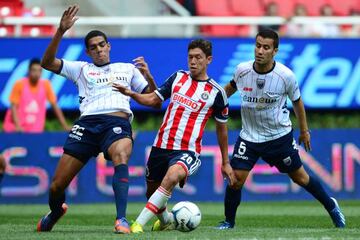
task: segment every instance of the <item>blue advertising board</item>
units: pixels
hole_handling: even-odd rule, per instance
[[[21,134],[2,134],[0,136],[0,149],[7,162],[7,167],[0,191],[0,203],[46,203],[48,198],[48,188],[58,160],[62,153],[62,146],[66,137],[67,133]],[[305,167],[311,175],[318,177],[330,195],[340,199],[360,199],[360,150],[359,129],[349,129],[347,130],[313,130],[312,135],[312,152],[306,152],[300,147],[300,153]],[[221,155],[214,132],[205,132],[201,157],[202,164],[199,170],[188,179],[187,183],[183,189],[175,188],[171,201],[189,200],[194,201],[222,201],[226,184],[221,174]],[[313,199],[309,194],[293,182],[285,175],[270,167],[260,160],[249,176],[244,186],[242,195],[244,200],[296,200]],[[69,202],[113,202],[112,180],[113,166],[100,155],[95,159],[90,160],[80,173],[71,183],[67,190],[67,198]],[[129,164],[130,180],[129,201],[145,201],[145,164],[156,132],[137,132],[132,155]],[[229,154],[231,155],[238,133],[237,131],[229,131]],[[295,131],[295,136],[299,135]]]
[[[293,70],[299,82],[304,103],[307,108],[320,109],[360,109],[360,46],[357,39],[289,39],[285,38],[281,40],[276,60],[284,63]],[[112,47],[111,54],[111,61],[131,62],[136,56],[144,56],[147,60],[158,85],[162,84],[172,73],[180,69],[187,70],[187,46],[189,39],[117,39],[109,39]],[[41,57],[50,39],[23,39],[1,38],[0,43],[2,50],[0,54],[0,111],[6,109],[9,105],[9,95],[13,85],[16,80],[26,75],[29,60],[34,57]],[[209,69],[209,74],[223,86],[231,79],[235,67],[239,62],[253,60],[254,39],[225,38],[223,39],[211,39],[213,43],[213,54],[214,58]],[[54,90],[58,97],[60,107],[69,110],[78,110],[78,97],[76,87],[68,80],[44,70],[43,77],[51,80]],[[70,60],[80,60],[91,61],[86,55],[82,39],[64,39],[61,43],[58,53],[58,57]],[[230,98],[230,107],[236,109],[240,107],[240,96],[236,94]],[[133,109],[152,110],[149,108],[133,103]]]

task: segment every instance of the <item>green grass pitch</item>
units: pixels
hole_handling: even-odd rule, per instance
[[[223,240],[246,239],[320,239],[324,240],[333,239],[360,239],[360,201],[340,201],[340,205],[346,217],[347,225],[345,229],[335,229],[329,217],[321,205],[314,201],[296,202],[243,202],[238,210],[236,227],[232,230],[220,231],[213,228],[223,217],[223,203],[197,203],[202,212],[202,220],[200,226],[192,232],[184,233],[178,231],[158,232],[150,232],[152,222],[148,223],[143,234],[117,235],[112,232],[114,219],[115,208],[114,204],[70,204],[68,212],[58,223],[50,233],[35,233],[36,224],[40,217],[48,211],[48,205],[0,205],[0,239],[64,239],[68,240],[73,239],[163,239],[219,239]],[[145,203],[130,203],[128,209],[128,219],[135,219]]]

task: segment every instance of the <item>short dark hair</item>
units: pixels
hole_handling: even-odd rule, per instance
[[[264,38],[268,38],[273,39],[273,42],[274,48],[278,48],[279,44],[279,37],[277,33],[273,30],[269,28],[261,30],[257,33],[256,38],[256,40],[258,36],[260,36]]]
[[[29,63],[28,69],[30,70],[33,65],[41,65],[40,59],[38,58],[32,58]]]
[[[210,41],[203,39],[195,39],[190,42],[188,46],[188,51],[195,48],[199,48],[205,53],[206,57],[211,56],[212,56],[212,43]]]
[[[108,40],[106,34],[104,32],[97,30],[93,30],[91,31],[85,36],[84,41],[86,48],[88,49],[89,46],[88,45],[89,40],[94,37],[101,36],[103,37],[106,43],[108,43]]]

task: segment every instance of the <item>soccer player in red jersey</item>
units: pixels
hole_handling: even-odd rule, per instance
[[[199,157],[201,150],[202,135],[207,121],[213,115],[216,121],[216,132],[222,156],[222,172],[229,179],[230,185],[233,184],[233,172],[228,160],[228,132],[227,128],[228,110],[228,101],[224,89],[208,76],[207,69],[212,60],[212,47],[211,42],[201,39],[190,41],[188,48],[188,63],[189,71],[177,71],[158,89],[151,93],[145,94],[138,94],[118,84],[113,84],[114,88],[123,94],[131,97],[139,103],[148,106],[159,107],[164,100],[170,99],[163,121],[154,142],[147,164],[147,194],[148,202],[136,220],[131,226],[132,233],[143,233],[143,227],[155,214],[159,219],[153,226],[154,231],[173,229],[173,216],[165,209],[174,187],[178,184],[183,187],[188,176],[196,172],[201,164]]]

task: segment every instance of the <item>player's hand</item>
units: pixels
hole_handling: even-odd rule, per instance
[[[310,134],[311,133],[307,130],[308,131],[301,131],[300,133],[299,140],[298,138],[299,145],[303,144],[306,151],[311,151]]]
[[[122,85],[115,83],[113,83],[112,88],[113,86],[113,91],[117,91],[127,96],[131,96],[132,92],[131,90],[127,88]]]
[[[61,18],[59,28],[62,32],[65,32],[73,26],[76,20],[78,20],[78,16],[77,18],[76,15],[79,10],[79,6],[77,5],[70,5],[67,10],[65,10]]]
[[[228,179],[230,187],[234,186],[236,181],[235,178],[235,176],[232,168],[229,163],[225,163],[227,164],[223,164],[221,168],[222,173],[225,178]]]
[[[145,60],[143,56],[139,56],[141,57],[138,57],[134,59],[133,60],[134,64],[145,77],[146,79],[149,76],[151,76],[150,69],[149,71],[148,65]]]
[[[66,126],[63,126],[63,129],[67,132],[71,132],[69,131],[73,128],[72,127],[68,125],[64,125]]]

